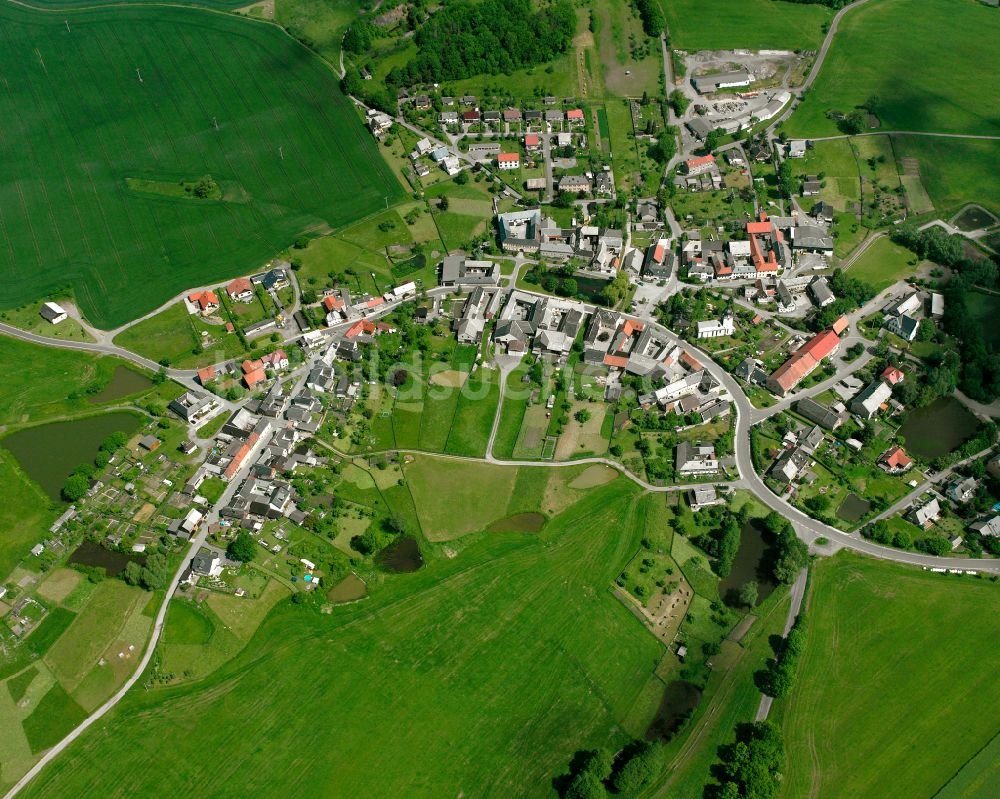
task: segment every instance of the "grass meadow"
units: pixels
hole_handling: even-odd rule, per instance
[[[874,95],[878,97],[876,111],[883,129],[1000,135],[1000,91],[995,82],[982,80],[982,66],[995,61],[996,43],[1000,38],[1000,16],[978,0],[881,0],[849,12],[842,20],[821,72],[802,104],[785,124],[787,134],[797,136],[816,136],[838,133],[835,122],[825,116],[830,109],[847,113]],[[703,22],[702,15],[693,15],[692,21]],[[720,17],[729,25],[732,17]]]
[[[920,264],[911,265],[911,261],[917,261],[916,257],[908,250],[894,243],[888,237],[883,237],[870,246],[848,269],[848,274],[852,277],[865,281],[878,293],[901,279],[911,278]]]
[[[824,6],[782,2],[778,0],[712,0],[707,3],[702,0],[664,0],[661,4],[665,13],[671,44],[676,48],[690,51],[714,49],[818,49],[823,39],[822,25],[832,19],[833,13]]]
[[[0,270],[5,286],[3,306],[15,307],[50,292],[71,288],[83,312],[99,327],[113,327],[147,311],[189,286],[253,270],[301,234],[330,232],[398,199],[402,193],[326,64],[274,26],[191,8],[88,9],[57,16],[9,5],[0,11],[7,37],[0,61],[9,88],[0,98],[0,114],[13,121],[0,144],[0,225],[6,245],[0,248]],[[125,179],[188,180],[211,174],[224,192],[219,201],[162,197],[130,191]]]
[[[918,166],[920,182],[939,214],[946,219],[948,213],[969,202],[976,202],[1000,214],[1000,172],[995,167],[1000,161],[1000,141],[907,136],[894,136],[893,144],[897,157],[903,165],[915,162]],[[904,184],[909,179],[904,175]]]
[[[662,653],[662,647],[605,588],[638,545],[636,518],[639,495],[632,485],[619,480],[588,493],[560,513],[538,534],[500,533],[480,538],[451,557],[435,557],[418,573],[386,578],[381,590],[363,603],[336,607],[328,616],[283,602],[274,609],[244,652],[204,680],[181,687],[134,693],[29,786],[26,796],[115,795],[125,783],[135,795],[177,795],[197,772],[202,793],[266,797],[308,792],[325,795],[422,796],[549,796],[553,777],[564,772],[573,752],[582,747],[621,743],[623,733],[640,734],[645,721],[624,723]],[[244,768],[251,759],[268,764],[266,769]]]
[[[1000,691],[988,653],[1000,634],[1000,591],[990,582],[930,573],[841,553],[816,564],[812,583],[807,644],[794,690],[785,702],[783,717],[787,755],[783,797],[869,796],[892,797],[930,796],[947,783],[997,732],[996,714],[984,710],[1000,703]]]

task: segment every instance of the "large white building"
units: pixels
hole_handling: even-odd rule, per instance
[[[713,338],[733,335],[735,331],[735,323],[732,314],[727,313],[719,320],[713,320],[699,321],[697,324],[697,339]]]

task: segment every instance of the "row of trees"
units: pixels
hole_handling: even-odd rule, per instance
[[[659,36],[664,30],[666,26],[664,17],[658,0],[634,0],[634,4],[637,11],[642,22],[644,31],[649,36]]]
[[[805,647],[805,614],[800,614],[776,653],[776,657],[768,664],[767,668],[758,671],[755,676],[758,687],[762,693],[775,698],[784,698],[789,694],[794,683],[800,659]]]

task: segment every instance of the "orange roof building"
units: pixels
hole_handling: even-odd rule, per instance
[[[880,376],[882,380],[891,386],[894,386],[904,381],[905,375],[901,370],[894,366],[888,366],[881,374]]]
[[[831,330],[839,336],[848,329],[850,324],[849,320],[846,316],[842,315],[831,324]]]
[[[233,300],[244,299],[253,296],[253,286],[249,279],[241,277],[233,280],[227,285],[226,290],[229,295]]]
[[[901,471],[907,469],[913,465],[913,461],[900,446],[895,446],[888,450],[880,457],[879,461],[884,465],[891,470],[897,470]]]
[[[216,374],[214,366],[208,366],[199,370],[197,376],[199,381],[203,386],[215,378]]]
[[[760,221],[747,223],[746,227],[748,235],[751,253],[751,258],[758,274],[775,274],[780,270],[781,246],[783,242],[783,237],[781,233],[768,218],[765,213],[760,213]]]
[[[218,297],[215,292],[206,290],[207,291],[198,292],[188,295],[188,301],[198,306],[203,313],[217,309],[219,305]]]
[[[715,165],[715,156],[711,154],[690,159],[685,162],[686,171],[688,175],[696,175],[706,171]]]
[[[782,396],[794,389],[800,382],[819,366],[822,360],[834,354],[840,346],[840,338],[831,330],[827,330],[815,336],[794,353],[768,377],[767,386],[775,394]]]
[[[247,387],[250,388],[266,379],[265,369],[261,367],[245,373],[243,379]]]
[[[344,306],[344,302],[342,299],[332,296],[328,296],[323,299],[322,303],[325,310],[329,312],[342,309]]]

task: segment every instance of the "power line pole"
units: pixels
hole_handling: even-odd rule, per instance
[[[282,161],[283,159],[283,147],[281,146],[279,146],[279,157]]]
[[[71,33],[71,30],[69,25],[68,20],[64,20],[64,23],[66,27],[67,31],[67,32]]]
[[[219,125],[217,121],[217,118],[213,116],[213,122],[214,126],[217,131],[219,130]]]
[[[136,72],[140,83],[144,83],[139,68],[136,68]]]

